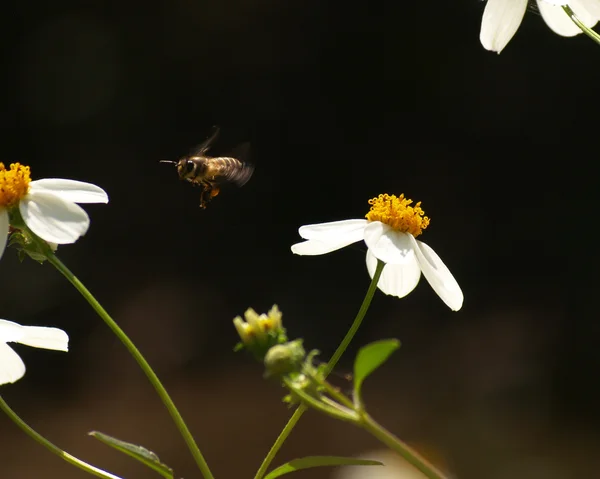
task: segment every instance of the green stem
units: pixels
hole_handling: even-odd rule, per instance
[[[377,289],[377,285],[385,263],[379,260],[378,261],[375,272],[362,304],[349,330],[329,361],[325,370],[327,375],[332,371],[341,357],[348,347],[358,330],[370,306],[373,297]]]
[[[333,399],[350,410],[354,410],[354,403],[350,399],[340,392],[339,388],[333,386],[330,382],[323,378],[319,374],[315,374],[305,371],[305,374],[310,377],[313,381],[323,388],[326,393]]]
[[[388,447],[397,453],[426,476],[429,479],[445,479],[448,477],[402,441],[376,422],[367,414],[363,413],[361,419],[357,424],[364,428]]]
[[[52,253],[48,253],[47,258],[50,263],[56,267],[87,301],[101,318],[124,345],[136,361],[147,377],[170,414],[177,428],[180,432],[200,470],[205,479],[214,479],[206,461],[203,456],[185,422],[165,388],[149,364],[134,344],[100,304],[91,293],[71,271]]]
[[[600,45],[600,35],[590,28],[585,25],[576,15],[569,5],[563,5],[562,8],[563,10],[578,27],[589,37],[594,41]]]
[[[289,378],[284,378],[285,385],[304,402],[310,405],[317,410],[334,418],[349,422],[356,423],[360,421],[359,416],[352,410],[335,403],[330,404],[320,401],[304,391],[302,388],[298,388]]]
[[[355,318],[353,323],[340,344],[334,353],[326,368],[327,375],[335,366],[349,345],[360,326],[368,310],[374,295],[376,291],[380,276],[385,265],[382,261],[378,260],[377,267],[362,304]],[[298,422],[303,414],[307,409],[307,405],[301,404],[296,410],[287,423],[268,453],[256,474],[254,479],[262,479],[266,473],[268,468],[279,450]]]
[[[28,435],[51,452],[60,457],[67,462],[97,477],[105,479],[121,479],[121,478],[110,473],[106,472],[79,459],[67,453],[49,441],[33,429],[18,416],[9,406],[1,396],[0,398],[0,407],[14,423]]]

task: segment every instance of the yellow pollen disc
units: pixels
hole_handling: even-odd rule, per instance
[[[30,167],[21,165],[20,163],[12,163],[9,170],[6,169],[3,163],[0,163],[0,206],[7,207],[11,207],[27,194],[31,180],[30,175]]]
[[[421,202],[416,203],[414,206],[410,206],[414,201],[405,198],[403,193],[398,197],[394,195],[381,194],[377,197],[371,199],[367,202],[371,205],[370,211],[365,216],[368,221],[379,221],[389,226],[398,231],[409,233],[414,237],[418,237],[429,224],[430,220],[424,213],[420,206]]]

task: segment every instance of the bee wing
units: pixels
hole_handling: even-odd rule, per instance
[[[252,175],[254,170],[254,166],[248,163],[244,163],[240,162],[235,167],[231,166],[223,168],[220,177],[222,180],[236,184],[238,186],[242,186],[249,180]]]
[[[244,142],[235,148],[231,153],[231,157],[236,158],[242,164],[236,168],[230,168],[224,175],[225,179],[232,182],[238,186],[242,186],[249,180],[252,175],[254,170],[254,166],[248,162],[250,154],[250,142]]]
[[[212,131],[209,137],[202,143],[196,147],[190,152],[190,156],[204,156],[212,144],[218,136],[220,131],[219,127],[216,125],[212,127]]]
[[[228,156],[234,157],[240,161],[244,164],[249,163],[250,151],[250,142],[245,142],[235,147]]]

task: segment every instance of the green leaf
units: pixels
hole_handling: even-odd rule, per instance
[[[284,464],[273,470],[264,477],[264,479],[274,479],[288,473],[296,471],[315,467],[330,466],[357,465],[383,465],[380,461],[366,460],[336,456],[309,456],[302,458],[296,459]]]
[[[368,344],[360,349],[356,357],[354,367],[354,393],[357,399],[360,397],[360,393],[363,381],[387,360],[392,353],[400,347],[400,342],[396,339],[387,339],[378,341]]]
[[[146,465],[160,474],[167,479],[173,479],[174,475],[173,470],[168,466],[162,463],[155,453],[141,446],[123,441],[97,431],[92,431],[87,434],[112,447],[130,456]]]

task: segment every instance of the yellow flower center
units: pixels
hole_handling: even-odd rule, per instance
[[[367,202],[371,205],[370,211],[365,216],[369,222],[374,221],[379,221],[390,226],[394,229],[403,232],[408,233],[415,237],[419,236],[422,232],[429,225],[430,219],[424,213],[420,206],[421,202],[416,203],[415,206],[410,206],[414,201],[405,198],[403,193],[398,197],[394,195],[381,194],[377,197],[371,199]]]
[[[4,164],[0,162],[0,207],[10,207],[14,205],[28,193],[30,180],[30,167],[21,165],[20,163],[12,163],[9,170],[6,169]]]

